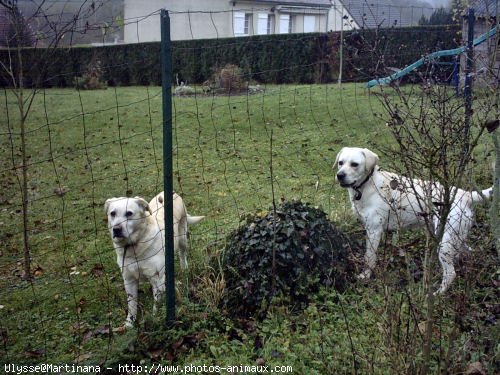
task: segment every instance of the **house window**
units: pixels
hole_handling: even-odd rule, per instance
[[[310,16],[306,15],[305,17],[304,15],[304,33],[315,32],[316,30],[315,24],[316,22],[316,17],[314,16]]]
[[[258,15],[257,34],[261,35],[270,34],[269,25],[270,16],[266,13],[259,13]]]
[[[279,33],[282,34],[292,33],[292,18],[290,15],[286,14],[282,14],[280,15],[279,24]]]
[[[252,13],[236,12],[234,14],[234,35],[237,36],[248,36],[250,31],[250,27],[252,19]]]
[[[257,34],[262,35],[266,35],[271,34],[273,33],[274,21],[274,15],[269,14],[265,13],[259,13],[258,15]]]

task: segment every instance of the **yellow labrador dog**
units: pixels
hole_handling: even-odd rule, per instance
[[[438,214],[435,204],[443,201],[443,189],[441,185],[420,180],[411,179],[392,173],[380,170],[378,165],[379,158],[375,153],[365,148],[355,148],[345,147],[338,154],[335,162],[337,169],[336,178],[341,186],[348,189],[353,210],[362,222],[365,228],[367,237],[366,244],[365,262],[367,267],[359,277],[369,279],[376,264],[377,257],[376,252],[383,232],[407,227],[424,225],[426,218],[432,218],[435,228],[439,220]],[[473,222],[472,204],[490,196],[492,192],[492,188],[482,191],[482,193],[466,191],[454,187],[451,192],[452,202],[445,226],[443,237],[438,248],[439,260],[443,270],[441,286],[435,294],[444,293],[455,278],[454,259],[462,250],[470,250],[466,243],[466,239]]]
[[[117,262],[121,270],[128,299],[128,314],[124,325],[131,327],[136,319],[137,313],[139,280],[143,278],[149,280],[152,286],[155,304],[152,311],[156,311],[156,303],[165,289],[164,214],[164,193],[162,192],[152,199],[149,203],[140,197],[130,198],[111,198],[106,201],[104,206],[108,219],[108,227],[117,256]],[[187,269],[188,234],[188,224],[195,224],[202,220],[203,216],[189,216],[181,197],[174,192],[173,197],[174,247],[179,253],[181,268]]]

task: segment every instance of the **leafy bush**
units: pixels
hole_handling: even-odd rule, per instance
[[[172,72],[174,77],[178,75],[191,84],[200,84],[213,78],[214,66],[222,67],[228,64],[238,64],[246,81],[264,83],[322,83],[335,81],[338,75],[339,63],[340,32],[327,33],[259,35],[255,36],[205,40],[172,41]],[[101,63],[103,78],[110,86],[161,85],[160,42],[151,42],[97,47],[47,49],[43,48],[21,49],[24,69],[23,75],[27,88],[31,85],[47,87],[67,87],[73,85],[73,77],[83,74],[91,59],[98,59]],[[397,28],[343,32],[344,54],[343,75],[344,79],[359,81],[378,75],[377,66],[402,67],[413,62],[426,53],[441,49],[456,48],[459,26],[420,26],[401,29]],[[0,61],[8,61],[16,76],[21,66],[17,55],[6,49],[0,48]],[[0,68],[0,87],[12,86],[12,76]],[[378,64],[382,56],[385,64]]]
[[[273,297],[283,298],[295,305],[308,301],[310,295],[318,291],[321,285],[334,288],[341,291],[346,288],[354,273],[351,255],[353,250],[359,249],[359,245],[352,241],[331,223],[324,212],[301,202],[283,202],[275,211],[271,211],[264,216],[255,218],[229,235],[228,242],[222,261],[226,286],[223,303],[229,314],[239,316],[264,315],[268,308]],[[273,257],[275,266],[273,271]]]
[[[107,83],[102,80],[103,72],[100,60],[92,59],[87,66],[86,72],[80,77],[75,77],[74,82],[77,89],[91,90],[102,89],[107,88]]]
[[[243,78],[243,74],[241,70],[238,66],[231,64],[226,64],[222,69],[218,70],[215,74],[215,78],[216,86],[226,93],[239,92],[246,89],[246,85]]]
[[[216,65],[213,69],[213,73],[211,78],[203,82],[202,87],[203,93],[213,92],[219,94],[237,94],[249,91],[248,81],[245,81],[245,77],[243,71],[239,66],[232,64],[226,64],[221,68]]]

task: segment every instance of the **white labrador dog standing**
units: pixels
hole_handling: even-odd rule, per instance
[[[149,280],[152,286],[155,304],[153,310],[155,311],[157,301],[165,290],[164,211],[164,193],[162,192],[152,199],[149,203],[140,197],[130,198],[111,198],[106,201],[104,206],[108,217],[108,226],[117,256],[117,262],[121,270],[125,288],[128,298],[128,313],[125,326],[132,327],[137,315],[139,281],[143,278]],[[188,224],[194,224],[202,220],[204,216],[189,216],[181,197],[174,193],[173,197],[174,247],[179,253],[181,268],[187,269],[188,234]]]
[[[411,179],[392,173],[379,170],[378,163],[379,157],[368,149],[344,147],[338,154],[335,163],[338,169],[336,177],[341,186],[348,189],[353,211],[361,220],[365,228],[367,237],[365,259],[367,268],[361,273],[360,278],[369,278],[376,264],[377,257],[376,253],[383,232],[407,227],[424,225],[429,218],[433,221],[435,228],[439,221],[438,214],[435,204],[443,201],[443,189],[441,185],[421,180]],[[472,204],[490,196],[492,192],[492,188],[482,191],[482,193],[465,191],[454,187],[451,192],[452,200],[450,209],[445,226],[443,236],[438,248],[439,260],[443,270],[442,283],[436,294],[445,292],[455,278],[454,259],[463,249],[469,249],[466,243],[466,239],[473,222]]]

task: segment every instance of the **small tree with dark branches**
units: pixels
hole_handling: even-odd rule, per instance
[[[426,84],[411,86],[381,88],[378,94],[386,113],[380,115],[385,119],[397,146],[385,150],[394,162],[392,168],[408,178],[406,182],[418,197],[420,210],[430,213],[424,217],[426,224],[426,239],[424,263],[424,293],[416,297],[426,308],[421,351],[422,361],[417,373],[427,373],[431,353],[434,310],[433,305],[434,298],[432,282],[435,268],[437,249],[443,238],[447,222],[457,191],[456,187],[472,190],[480,190],[477,186],[491,186],[491,163],[476,163],[477,154],[490,155],[493,148],[487,134],[485,125],[492,116],[498,122],[499,114],[499,100],[497,80],[491,80],[493,86],[478,90],[473,103],[456,94],[452,88],[443,85],[431,84],[426,80],[425,72],[421,74]],[[491,224],[494,232],[491,237],[484,235],[485,249],[489,246],[492,237],[498,236],[498,213],[491,209]],[[498,196],[498,167],[494,175],[496,196]],[[422,191],[422,186],[417,186],[414,179],[428,181]],[[438,202],[435,195],[436,190],[440,192]],[[496,197],[492,205],[499,205]]]
[[[82,2],[73,15],[69,17],[54,13],[50,1],[43,0],[30,2],[32,11],[30,15],[25,17],[19,9],[17,0],[0,0],[0,6],[6,15],[8,26],[8,32],[6,38],[2,41],[8,53],[8,61],[0,61],[0,76],[12,89],[8,91],[14,96],[18,113],[15,117],[15,122],[9,124],[10,139],[14,149],[20,149],[20,156],[12,151],[12,166],[14,174],[17,178],[21,194],[23,222],[24,274],[25,279],[31,277],[30,227],[29,218],[29,169],[30,163],[26,143],[26,121],[31,109],[36,95],[44,85],[44,81],[49,64],[54,64],[55,50],[63,44],[72,45],[71,39],[76,32],[86,32],[77,27],[80,23],[87,25],[86,29],[90,28],[92,17],[102,4],[101,2],[87,0]],[[26,64],[28,55],[33,48],[38,48],[42,52],[36,62],[31,61],[30,66]],[[36,77],[28,81],[26,78],[28,70],[38,71]],[[31,28],[32,23],[41,25],[36,32]]]

